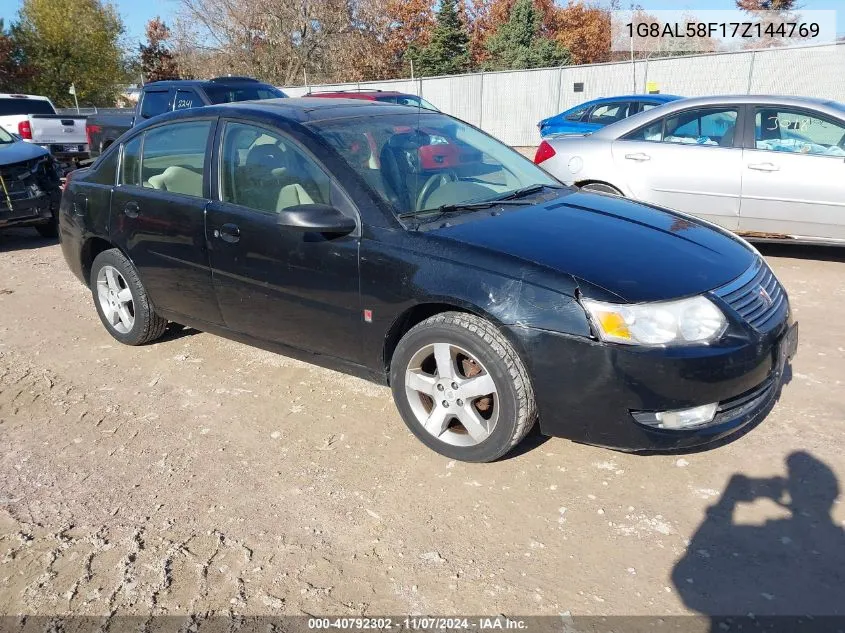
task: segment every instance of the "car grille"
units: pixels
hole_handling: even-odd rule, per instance
[[[734,309],[746,322],[759,331],[766,331],[781,321],[788,307],[786,293],[770,269],[762,260],[758,260],[748,271],[735,280],[714,291],[715,295],[719,297]]]
[[[714,425],[731,420],[740,418],[747,414],[756,410],[771,394],[776,385],[772,378],[768,378],[766,381],[751,390],[733,398],[719,403],[716,414],[710,425]]]

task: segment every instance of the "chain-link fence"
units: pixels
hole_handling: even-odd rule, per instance
[[[686,96],[729,94],[776,94],[813,97],[845,101],[845,42],[830,45],[746,51],[563,67],[559,68],[473,74],[402,80],[288,87],[282,88],[289,96],[300,96],[310,91],[373,89],[394,90],[419,95],[446,112],[478,126],[507,143],[516,146],[535,145],[540,142],[536,122],[585,101],[600,97],[655,91]]]

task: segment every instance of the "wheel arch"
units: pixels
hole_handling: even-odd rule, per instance
[[[80,260],[81,268],[86,284],[90,282],[91,269],[95,258],[101,253],[116,247],[115,245],[104,238],[96,236],[92,236],[84,242],[80,254]]]
[[[591,184],[598,184],[607,186],[612,188],[619,192],[622,197],[627,197],[624,192],[623,189],[612,183],[608,181],[599,179],[591,178],[586,179],[574,182],[573,184],[580,189],[584,186]]]
[[[475,305],[453,299],[435,300],[414,304],[401,313],[393,322],[387,331],[384,341],[382,357],[384,375],[388,385],[390,381],[390,371],[392,359],[399,342],[405,334],[418,324],[435,315],[446,312],[459,312],[471,314],[487,320],[494,325],[511,344],[523,359],[525,351],[520,341],[515,338],[503,322],[487,311]]]

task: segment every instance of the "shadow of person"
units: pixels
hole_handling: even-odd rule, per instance
[[[840,492],[837,477],[827,465],[806,452],[794,452],[786,460],[788,476],[754,480],[741,474],[732,476],[721,498],[707,510],[707,516],[693,537],[686,552],[673,569],[672,579],[685,605],[689,608],[711,617],[713,631],[726,630],[724,617],[753,615],[759,620],[761,616],[828,616],[845,614],[845,531],[833,523],[831,509]],[[769,509],[789,515],[755,524],[738,524],[735,515],[738,509],[760,510],[754,506],[765,499],[770,500]]]

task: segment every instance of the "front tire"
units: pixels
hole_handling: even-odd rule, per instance
[[[536,407],[532,387],[526,370],[515,349],[497,328],[487,320],[467,313],[445,312],[431,317],[409,330],[399,342],[391,362],[391,385],[396,406],[412,433],[431,449],[450,458],[471,462],[489,462],[503,456],[524,438],[536,420]]]
[[[107,331],[118,341],[127,345],[141,345],[152,341],[162,336],[167,326],[167,320],[160,317],[154,311],[144,288],[132,263],[117,249],[111,249],[102,252],[95,258],[91,269],[90,286],[98,314]]]

